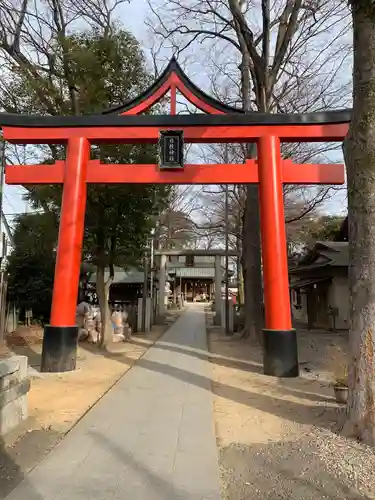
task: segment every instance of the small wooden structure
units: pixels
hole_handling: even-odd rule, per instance
[[[296,321],[305,325],[309,328],[316,328],[329,330],[344,329],[349,328],[349,287],[348,280],[349,250],[347,242],[322,241],[316,243],[312,249],[302,258],[296,266],[290,269],[291,285],[291,299],[293,316]]]

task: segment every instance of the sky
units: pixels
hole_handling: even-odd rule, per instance
[[[147,2],[144,0],[134,0],[131,4],[122,6],[120,13],[121,19],[126,28],[128,28],[139,40],[143,40],[145,45],[147,41],[146,31],[144,23],[147,13]],[[10,225],[15,214],[24,213],[30,209],[22,198],[23,193],[25,192],[23,188],[19,186],[13,186],[5,185],[4,188],[3,211]]]
[[[122,7],[122,21],[127,28],[129,28],[138,40],[142,41],[146,49],[146,54],[150,44],[150,37],[147,26],[145,26],[145,21],[149,14],[149,10],[147,0],[133,0],[132,4]],[[347,207],[347,197],[346,188],[335,193],[333,197],[324,204],[322,211],[329,214],[330,213],[346,215]],[[204,72],[199,71],[199,67],[195,63],[192,67],[184,69],[195,83],[205,90],[209,92],[209,83],[204,76]],[[330,155],[330,161],[337,162],[343,163],[343,156],[341,148]],[[170,56],[170,54],[165,53],[166,61]],[[153,5],[157,4],[158,0],[153,0]]]
[[[151,40],[149,30],[145,23],[145,21],[149,13],[146,0],[134,0],[128,5],[122,5],[119,11],[121,21],[127,29],[132,32],[145,48],[146,56],[149,51]],[[4,191],[3,210],[10,224],[16,213],[24,213],[30,209],[22,198],[23,188],[18,186],[7,186],[6,184]],[[328,213],[337,213],[344,214],[346,211],[346,191],[343,190],[331,200],[325,204],[324,211]],[[194,82],[208,92],[210,85],[197,63],[196,62],[189,67],[187,72]],[[339,162],[343,161],[341,152],[339,151],[332,156],[332,161]],[[165,64],[171,54],[163,51],[160,58],[165,58]],[[155,3],[159,0],[154,0]]]
[[[143,0],[135,0],[132,4],[123,6],[121,10],[121,16],[123,24],[139,39],[145,39],[144,18],[145,20],[147,9],[147,2]],[[3,213],[6,214],[8,222],[10,223],[14,217],[14,214],[23,213],[29,210],[26,202],[22,198],[24,191],[23,187],[4,185]]]

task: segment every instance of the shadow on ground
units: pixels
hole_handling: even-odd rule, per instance
[[[325,404],[319,404],[320,394],[316,399],[313,393],[307,394],[307,399],[317,401],[316,405],[311,404],[305,405],[298,402],[277,398],[277,394],[267,394],[246,390],[219,382],[214,382],[209,378],[177,367],[172,364],[166,364],[151,360],[144,357],[137,360],[135,364],[153,372],[170,376],[189,384],[211,391],[212,386],[216,395],[233,401],[280,417],[300,424],[321,425],[331,429],[337,419],[337,406],[333,404],[329,406],[330,398],[324,399]],[[204,360],[208,358],[208,353],[204,351],[185,349],[157,342],[153,348],[171,348],[177,355],[182,354]],[[122,363],[129,364],[133,360],[122,353],[113,353],[100,350],[92,350],[95,354],[113,358]],[[213,362],[224,363],[228,366],[233,363],[234,367],[238,361],[227,358],[212,358]],[[286,390],[293,393],[293,387]],[[240,360],[240,363],[248,363]]]
[[[163,350],[189,355],[202,360],[208,360],[211,362],[219,365],[259,374],[263,373],[263,369],[261,363],[258,361],[237,359],[223,356],[190,347],[187,344],[184,348],[177,344],[161,341],[154,345],[155,349]],[[136,340],[132,340],[132,344],[139,344]]]
[[[33,431],[26,434],[21,440],[10,447],[2,440],[0,440],[0,500],[4,500],[23,480],[28,481],[27,474],[45,455],[58,441],[61,437],[54,432],[45,430],[41,431]],[[51,500],[45,499],[35,489],[30,483],[28,486],[28,494],[26,500]]]
[[[337,407],[334,403],[333,397],[313,391],[309,388],[301,385],[301,379],[279,379],[274,387],[262,381],[262,377],[257,377],[257,387],[264,383],[265,393],[241,389],[221,382],[213,382],[208,378],[182,369],[169,364],[165,364],[145,358],[141,358],[134,363],[146,369],[173,377],[185,382],[207,390],[213,387],[215,393],[219,396],[280,417],[300,424],[321,425],[331,429],[337,421]],[[254,345],[250,352],[250,359],[237,359],[194,348],[188,344],[184,346],[175,343],[159,341],[153,345],[154,349],[164,350],[181,355],[190,356],[203,361],[208,360],[214,364],[246,372],[262,375],[261,353],[259,347]],[[80,343],[81,349],[87,350],[96,355],[107,357],[128,365],[135,362],[132,358],[121,352],[121,344],[115,344],[114,351],[103,350],[94,345]],[[29,346],[23,346],[15,349],[16,353],[28,356],[31,367],[38,369],[40,364],[40,354],[36,352]],[[305,405],[299,401],[292,401],[285,399],[280,399],[280,394],[294,396],[309,403]],[[144,347],[145,344],[139,341],[136,336],[131,340],[131,344]],[[231,339],[224,338],[220,340],[228,344],[239,341],[232,337]]]
[[[369,497],[354,491],[329,470],[330,465],[321,461],[318,450],[307,436],[295,441],[285,441],[269,444],[254,443],[250,446],[235,444],[221,449],[222,476],[226,500],[271,500],[279,498],[289,498],[293,500],[337,500],[345,498],[349,500],[369,500]],[[279,417],[283,419],[302,424],[317,425],[331,429],[333,424],[337,419],[337,405],[330,405],[333,398],[304,389],[314,387],[310,381],[303,381],[309,385],[301,388],[301,381],[288,379],[278,381],[273,390],[260,375],[262,371],[259,348],[254,347],[249,360],[233,358],[193,348],[188,345],[159,341],[153,348],[168,351],[177,355],[190,356],[203,361],[209,359],[212,363],[233,369],[254,374],[257,378],[257,386],[264,384],[264,393],[241,388],[220,382],[212,382],[210,378],[173,366],[173,355],[167,365],[144,357],[137,360],[134,364],[155,373],[169,376],[208,391],[213,387],[215,394],[229,400]],[[98,433],[92,433],[102,445],[107,446],[126,467],[130,467],[154,486],[156,498],[189,500],[188,494],[182,490],[174,489],[168,481],[156,475],[133,457]],[[5,449],[1,454],[0,500],[6,497],[4,491],[11,491],[24,477],[21,469]],[[109,357],[127,365],[134,363],[134,359],[121,352],[110,352],[82,343],[80,347],[100,356]],[[32,356],[31,364],[37,367],[37,360],[40,355],[27,345],[22,348],[25,355]],[[28,500],[44,500],[38,493],[31,490]],[[281,399],[281,394],[299,397],[300,401]],[[136,346],[143,343],[134,338],[131,342]],[[233,338],[222,340],[228,343],[237,341]],[[11,478],[7,485],[7,475]],[[16,352],[21,354],[21,347]],[[305,405],[300,400],[307,400]]]
[[[279,499],[300,500],[372,500],[374,497],[353,489],[348,483],[353,481],[349,469],[338,477],[337,470],[332,470],[332,463],[323,461],[320,448],[312,443],[310,436],[305,436],[296,441],[286,441],[269,444],[252,444],[251,446],[234,444],[222,449],[220,455],[222,486],[225,500],[272,500]]]
[[[184,348],[174,344],[161,341],[154,345],[154,349],[164,350],[184,354],[203,360],[207,360],[216,365],[252,373],[263,374],[263,368],[261,362],[261,354],[255,351],[259,351],[259,346],[254,346],[253,359],[247,360],[224,356],[210,352],[195,349]],[[316,402],[334,402],[333,395],[330,396],[313,392],[309,392],[304,389],[299,389],[300,383],[300,379],[278,379],[277,389],[285,394],[295,395]],[[239,342],[234,337],[230,342]],[[132,343],[142,345],[135,340],[132,340]],[[262,384],[258,380],[257,385]]]
[[[7,437],[6,442],[0,441],[0,500],[4,500],[23,480],[27,481],[27,474],[60,440],[63,437],[64,433],[54,431],[46,428],[29,431],[30,421],[27,421],[14,431],[14,435]],[[37,377],[40,376],[36,372],[40,371],[41,353],[41,343],[35,344],[30,344],[25,340],[21,339],[17,339],[19,343],[8,345],[7,354],[23,355],[28,357],[28,365],[33,369],[30,374]],[[28,490],[29,492],[26,500],[50,500],[44,498],[30,486]],[[80,343],[80,348],[96,354],[102,354],[102,351],[97,346]],[[147,350],[151,346],[151,342],[147,342],[148,338],[140,335],[139,338],[144,338],[144,341],[136,341],[142,348]],[[123,354],[114,352],[115,353],[108,353],[109,357],[124,356]],[[81,354],[77,358],[77,362],[85,356],[81,349]],[[134,345],[134,351],[139,352],[140,349],[138,345]],[[172,318],[165,326],[167,327],[172,323],[174,318],[171,314]],[[130,357],[128,359],[130,365],[134,363],[134,359]],[[114,344],[114,350],[119,349],[119,344]]]
[[[20,467],[12,458],[9,454],[6,448],[4,441],[0,438],[0,499],[2,500],[24,479],[24,475]]]
[[[113,456],[116,456],[126,469],[130,468],[133,474],[139,476],[142,480],[142,484],[147,485],[148,490],[152,488],[153,492],[153,500],[192,500],[197,498],[188,492],[179,487],[172,484],[170,480],[165,479],[156,474],[133,456],[115,443],[109,440],[102,434],[96,431],[91,431],[90,435],[97,441],[99,446],[107,448]],[[138,491],[139,498],[143,498],[142,491]]]

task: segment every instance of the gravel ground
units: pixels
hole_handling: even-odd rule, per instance
[[[248,445],[233,444],[220,450],[222,482],[223,486],[223,500],[274,500],[279,499],[302,500],[375,500],[375,455],[373,450],[325,430],[313,428],[310,433],[295,441],[282,441],[266,444],[248,446]]]
[[[236,335],[230,338],[223,336],[219,329],[213,327],[208,315],[210,346],[212,356],[215,424],[220,457],[222,500],[375,500],[375,450],[335,433],[342,423],[343,406],[336,405],[331,385],[332,347],[338,346],[344,354],[347,349],[348,332],[334,332],[298,330],[299,354],[301,377],[294,379],[277,379],[262,375],[262,354],[258,345],[249,341],[244,342]]]

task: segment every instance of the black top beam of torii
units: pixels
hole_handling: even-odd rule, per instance
[[[202,114],[190,115],[108,115],[99,114],[76,116],[40,116],[0,113],[0,126],[40,128],[61,127],[69,128],[80,127],[159,127],[163,128],[174,127],[180,128],[212,126],[281,125],[297,125],[342,124],[351,122],[352,109],[346,109],[333,111],[315,112],[300,114],[272,114],[255,112],[247,114],[225,115],[206,115]]]
[[[175,58],[172,58],[169,64],[156,81],[146,90],[135,98],[122,105],[106,110],[101,113],[76,116],[46,116],[0,113],[0,126],[40,128],[54,127],[58,128],[91,127],[159,127],[164,128],[173,127],[182,128],[206,126],[286,125],[346,124],[351,121],[352,109],[332,110],[305,113],[277,114],[256,112],[244,113],[242,109],[237,108],[226,105],[208,95],[193,83],[180,67]],[[222,113],[221,114],[157,115],[123,114],[153,96],[167,81],[173,73],[185,88],[202,102]]]

